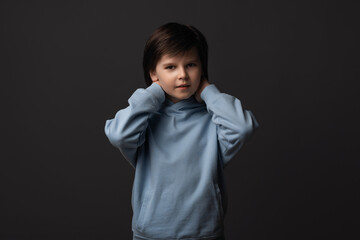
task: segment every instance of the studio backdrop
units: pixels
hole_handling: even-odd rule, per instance
[[[336,1],[162,1],[1,1],[1,73],[0,230],[0,239],[131,239],[131,195],[134,170],[117,149],[110,144],[104,133],[105,121],[114,117],[115,113],[128,105],[127,100],[136,89],[146,87],[142,70],[142,57],[144,45],[151,32],[159,26],[168,22],[186,23],[197,27],[206,36],[209,46],[209,81],[222,91],[240,99],[244,108],[252,111],[261,126],[225,169],[229,204],[225,222],[226,237],[231,240],[246,239],[324,239],[332,237],[343,239],[358,239],[359,211],[354,208],[359,201],[358,118],[359,109],[355,81],[359,81],[358,34],[357,16],[358,4]]]

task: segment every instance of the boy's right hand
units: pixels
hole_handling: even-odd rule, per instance
[[[200,95],[201,95],[201,94],[205,87],[207,87],[209,84],[210,86],[210,84],[206,78],[202,78],[200,82],[199,86],[196,92],[195,93],[195,97],[198,102],[201,103],[203,102],[203,100]]]

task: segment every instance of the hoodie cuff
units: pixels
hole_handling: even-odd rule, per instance
[[[206,102],[210,100],[210,99],[214,97],[211,96],[221,93],[216,87],[214,84],[211,84],[209,85],[208,86],[204,88],[200,95],[201,98]]]
[[[148,87],[146,89],[155,99],[158,104],[159,104],[165,101],[165,93],[161,87],[157,83],[153,83]]]

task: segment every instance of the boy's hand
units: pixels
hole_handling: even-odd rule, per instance
[[[202,78],[199,85],[198,89],[195,93],[195,97],[196,99],[199,103],[203,102],[203,101],[200,96],[200,95],[204,88],[208,86],[209,84],[210,86],[210,84],[206,78]]]

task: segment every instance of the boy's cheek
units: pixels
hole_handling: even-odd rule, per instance
[[[163,85],[159,84],[162,88],[162,89],[166,94],[171,96],[171,95],[167,88],[162,86]]]

